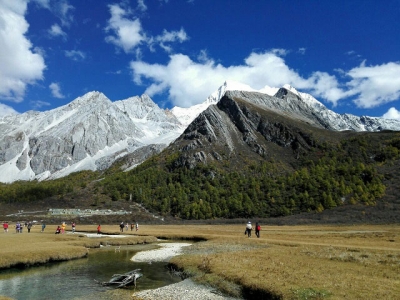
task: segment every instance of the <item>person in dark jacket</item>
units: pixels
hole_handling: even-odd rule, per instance
[[[255,232],[258,239],[260,236],[260,232],[261,228],[258,222],[256,222]]]

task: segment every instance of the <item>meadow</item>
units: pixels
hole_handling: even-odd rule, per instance
[[[129,236],[125,238],[114,238],[106,237],[91,239],[79,234],[54,235],[55,225],[48,225],[44,233],[40,233],[40,226],[35,227],[28,233],[17,234],[10,228],[10,233],[0,233],[0,241],[2,252],[0,259],[0,268],[8,268],[12,266],[31,266],[52,261],[73,259],[90,255],[90,249],[102,245],[130,245],[156,242],[158,238],[195,241],[192,246],[184,248],[184,255],[174,257],[171,261],[171,267],[184,276],[189,276],[197,282],[209,284],[230,295],[243,297],[247,299],[397,299],[400,292],[400,225],[321,226],[263,226],[260,238],[256,238],[254,231],[251,239],[244,235],[244,224],[230,225],[141,225],[138,232],[132,231],[123,232]],[[102,231],[106,233],[119,233],[118,225],[102,225]],[[77,230],[95,232],[97,225],[78,225]]]

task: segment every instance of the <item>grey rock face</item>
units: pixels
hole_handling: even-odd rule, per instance
[[[67,105],[47,112],[28,112],[23,114],[0,119],[0,181],[9,182],[16,180],[28,180],[33,179],[37,176],[42,179],[57,174],[64,176],[76,170],[103,170],[109,167],[118,158],[133,152],[155,139],[159,138],[161,146],[165,147],[165,143],[177,137],[183,130],[178,120],[172,114],[161,109],[147,96],[136,97],[114,103],[98,92],[91,92],[76,99]],[[2,167],[5,171],[7,163],[7,174],[1,174]],[[166,139],[162,136],[166,134],[171,134]],[[170,131],[176,131],[175,136]],[[152,133],[150,139],[148,133]],[[14,164],[15,168],[9,168]]]

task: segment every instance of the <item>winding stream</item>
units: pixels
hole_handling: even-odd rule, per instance
[[[134,254],[140,251],[149,249],[149,245],[122,246],[120,252],[115,252],[114,248],[108,247],[97,249],[90,249],[90,255],[86,258],[64,262],[47,264],[43,266],[34,267],[22,270],[14,269],[0,271],[0,295],[9,297],[20,300],[25,299],[35,300],[50,299],[130,299],[135,288],[134,286],[124,289],[114,289],[100,285],[96,281],[108,281],[114,273],[124,273],[134,269],[141,269],[143,276],[137,282],[136,291],[147,289],[153,289],[181,281],[179,277],[171,275],[166,268],[167,262],[154,262],[150,264],[146,262],[133,262],[130,260]]]

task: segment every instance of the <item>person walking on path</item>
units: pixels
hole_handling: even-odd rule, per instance
[[[74,222],[73,221],[71,225],[72,227],[72,233],[75,233],[76,227],[76,223]]]
[[[15,226],[16,230],[16,233],[21,233],[21,226],[20,222],[17,222]]]
[[[260,236],[260,232],[261,228],[258,222],[256,222],[255,232],[258,239]]]
[[[3,224],[3,228],[5,233],[8,233],[8,226],[9,228],[8,222],[4,222]]]
[[[140,224],[136,223],[136,231],[140,230],[139,229],[139,225]]]
[[[44,230],[46,227],[46,225],[44,221],[42,223],[42,227],[41,232],[44,232]]]
[[[56,234],[60,234],[61,230],[61,227],[58,225],[56,229],[55,235]]]
[[[99,224],[97,228],[97,234],[101,234],[101,225]]]
[[[124,224],[122,221],[120,224],[120,232],[123,232],[124,228]]]
[[[65,232],[66,225],[64,221],[61,226],[61,233],[64,234]]]
[[[133,223],[131,223],[131,230],[132,232],[135,226],[135,224]]]
[[[28,232],[29,234],[32,227],[32,223],[30,221],[27,225]]]
[[[247,232],[247,236],[250,237],[251,237],[251,233],[253,228],[251,223],[249,220],[248,223],[246,225],[245,235]]]

